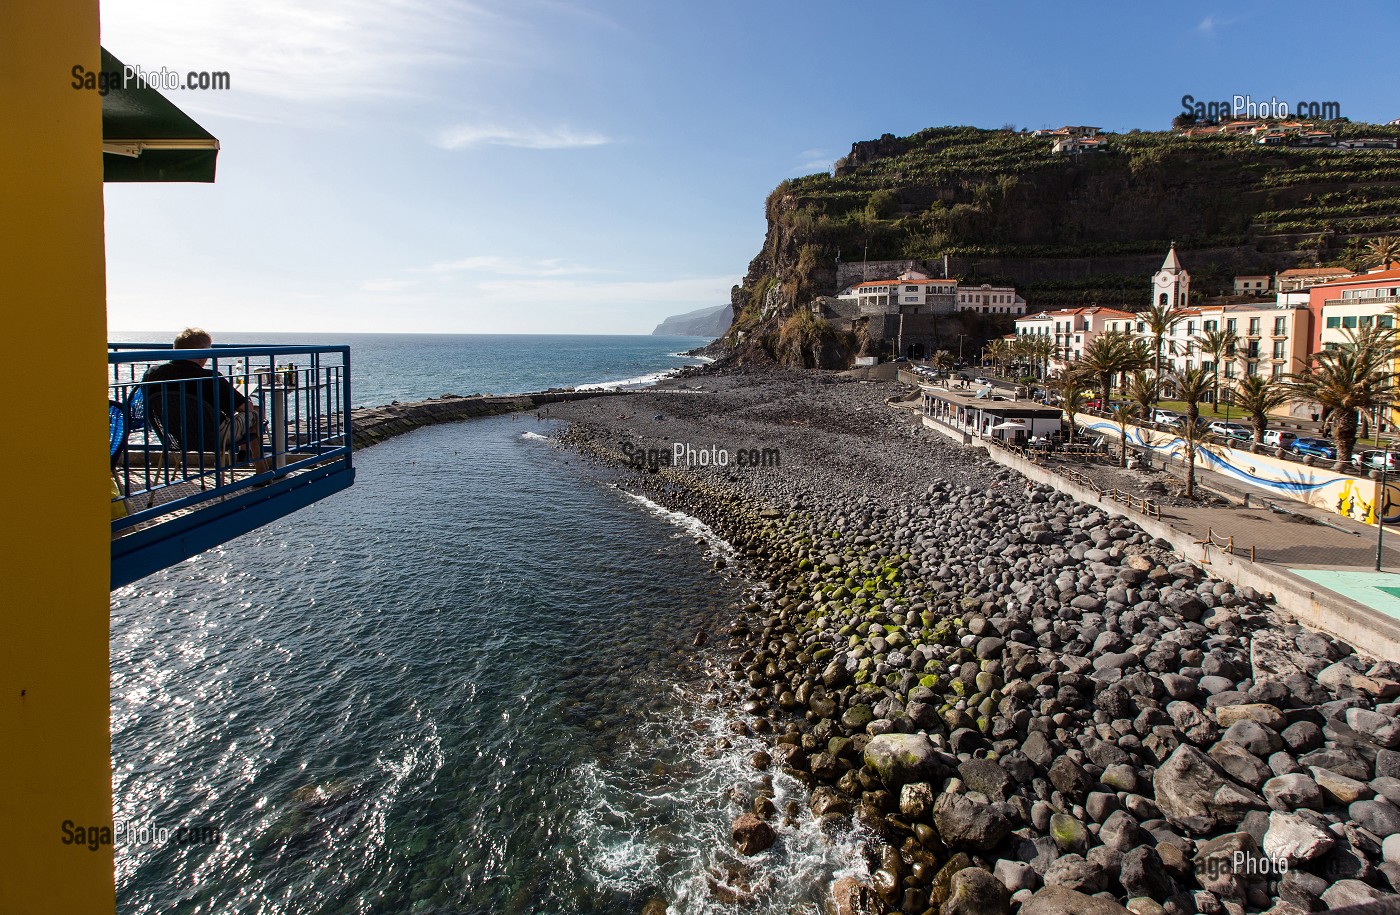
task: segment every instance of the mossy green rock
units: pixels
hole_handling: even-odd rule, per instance
[[[1062,850],[1068,853],[1082,853],[1087,846],[1088,834],[1085,825],[1077,819],[1066,814],[1058,813],[1052,815],[1050,825],[1050,833],[1057,846]]]
[[[940,766],[935,749],[923,734],[900,734],[892,733],[874,736],[866,745],[864,755],[865,765],[877,774],[887,789],[896,794],[905,784],[933,781],[940,775]]]
[[[863,730],[875,717],[873,711],[870,706],[863,704],[857,704],[848,708],[842,716],[841,722],[844,726],[853,730]]]

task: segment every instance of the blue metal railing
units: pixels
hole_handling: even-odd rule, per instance
[[[216,345],[207,349],[175,351],[170,344],[109,344],[109,410],[111,427],[113,570],[114,587],[186,558],[344,488],[353,481],[352,452],[350,354],[348,346]]]

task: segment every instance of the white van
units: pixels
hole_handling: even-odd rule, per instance
[[[1262,446],[1269,448],[1287,448],[1297,439],[1297,435],[1291,432],[1280,430],[1267,430],[1262,437]]]

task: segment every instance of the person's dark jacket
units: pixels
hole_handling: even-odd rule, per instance
[[[222,420],[228,418],[243,407],[247,400],[228,380],[194,361],[181,359],[158,365],[147,371],[143,377],[148,408],[160,429],[185,447],[199,447],[212,451],[219,441],[218,431]]]

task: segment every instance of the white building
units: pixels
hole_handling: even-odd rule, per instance
[[[842,292],[839,299],[858,302],[860,314],[946,314],[954,312],[957,293],[957,281],[952,279],[932,278],[915,271],[906,271],[896,279],[871,281],[857,284]]]
[[[1174,241],[1161,268],[1152,278],[1153,294],[1153,301],[1160,306],[1174,306],[1182,309],[1188,306],[1191,280],[1189,272],[1184,269],[1176,253]]]
[[[1238,296],[1250,295],[1257,296],[1267,295],[1272,283],[1272,277],[1268,275],[1248,275],[1246,276],[1235,276],[1234,281],[1234,294]]]
[[[1026,300],[1018,295],[1014,287],[995,287],[988,284],[974,287],[959,286],[956,290],[956,310],[960,312],[973,312],[981,314],[994,314],[1025,315],[1027,308]]]

